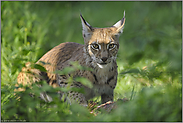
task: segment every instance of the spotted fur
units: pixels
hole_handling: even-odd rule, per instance
[[[117,71],[117,65],[116,60],[119,47],[119,36],[123,31],[124,26],[125,22],[125,16],[119,21],[111,27],[105,28],[94,28],[87,23],[81,15],[81,19],[83,30],[84,45],[79,44],[71,42],[62,43],[52,49],[48,52],[41,58],[40,58],[36,64],[40,64],[40,61],[50,64],[42,64],[48,72],[47,73],[41,72],[36,69],[30,69],[29,71],[31,71],[38,76],[28,74],[24,71],[28,71],[28,65],[27,67],[22,69],[22,71],[18,76],[18,84],[22,83],[26,84],[29,82],[31,77],[34,82],[42,79],[47,81],[51,85],[57,87],[57,86],[64,87],[68,87],[68,82],[67,80],[70,75],[60,75],[52,73],[56,70],[62,71],[66,66],[71,66],[70,61],[76,61],[82,66],[90,67],[94,71],[82,70],[78,70],[71,75],[75,78],[79,76],[87,78],[94,86],[90,88],[80,83],[81,82],[74,81],[71,87],[75,87],[84,88],[85,94],[72,91],[68,93],[61,93],[66,95],[68,102],[72,103],[76,101],[83,105],[87,105],[87,101],[92,98],[96,96],[101,96],[102,103],[109,101],[113,101],[113,92],[115,88],[117,81],[118,72]]]

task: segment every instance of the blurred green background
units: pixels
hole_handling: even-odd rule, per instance
[[[119,1],[114,2],[110,1],[104,2],[64,2],[60,1],[50,2],[43,2],[3,1],[1,4],[1,90],[2,88],[1,106],[5,108],[0,112],[3,114],[0,119],[10,119],[15,116],[8,110],[7,105],[11,106],[9,99],[13,97],[14,84],[15,85],[17,76],[26,62],[30,61],[35,62],[48,51],[57,45],[63,42],[75,42],[83,44],[82,31],[79,14],[81,13],[87,22],[94,27],[108,27],[113,25],[123,17],[123,12],[125,11],[126,21],[124,31],[120,38],[120,47],[117,60],[119,73],[117,86],[115,90],[115,100],[122,98],[129,98],[132,102],[119,109],[130,114],[135,111],[138,112],[142,109],[145,113],[147,109],[149,112],[159,109],[160,105],[163,105],[161,96],[160,97],[162,90],[167,97],[163,102],[168,106],[159,111],[161,113],[155,113],[153,115],[138,115],[120,116],[121,118],[117,118],[116,112],[112,115],[99,116],[95,118],[88,116],[84,121],[113,121],[181,121],[182,103],[182,51],[182,1],[156,2],[149,2]],[[138,100],[145,100],[148,104],[149,97],[152,97],[151,100],[156,100],[154,104],[156,108],[148,108],[148,106]],[[69,119],[65,118],[65,121],[83,121],[79,116]],[[146,90],[144,95],[140,93],[144,88],[148,88],[146,96]],[[128,109],[134,104],[138,104],[133,109],[133,111]],[[45,120],[50,121],[49,116]],[[58,116],[58,122],[62,117]],[[173,93],[177,91],[178,96]],[[26,120],[31,121],[28,116]],[[39,118],[40,121],[44,121],[44,119]],[[17,103],[17,108],[21,104]],[[18,115],[16,119],[21,119]],[[166,99],[170,100],[166,103]],[[17,110],[14,110],[15,115]],[[38,119],[34,118],[36,122]],[[175,91],[170,91],[171,89]],[[172,106],[175,108],[170,108]]]

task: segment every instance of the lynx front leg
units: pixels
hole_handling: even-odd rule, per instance
[[[87,107],[88,106],[87,101],[85,97],[82,93],[70,91],[67,97],[68,102],[71,104],[74,102],[77,102],[82,105]]]
[[[101,96],[101,100],[102,104],[108,102],[109,101],[113,101],[113,92],[110,94],[102,94]]]

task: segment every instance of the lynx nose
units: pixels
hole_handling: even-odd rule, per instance
[[[100,59],[104,62],[106,62],[108,58],[107,57],[103,57]]]

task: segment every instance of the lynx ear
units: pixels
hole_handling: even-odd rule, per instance
[[[89,25],[89,23],[87,23],[84,19],[80,13],[80,16],[82,24],[83,32],[82,30],[83,36],[84,38],[89,36],[90,35],[91,35],[93,29],[92,26]]]
[[[122,33],[124,28],[125,22],[125,12],[124,10],[124,15],[122,19],[115,24],[113,26],[117,28],[116,33],[118,34]]]

